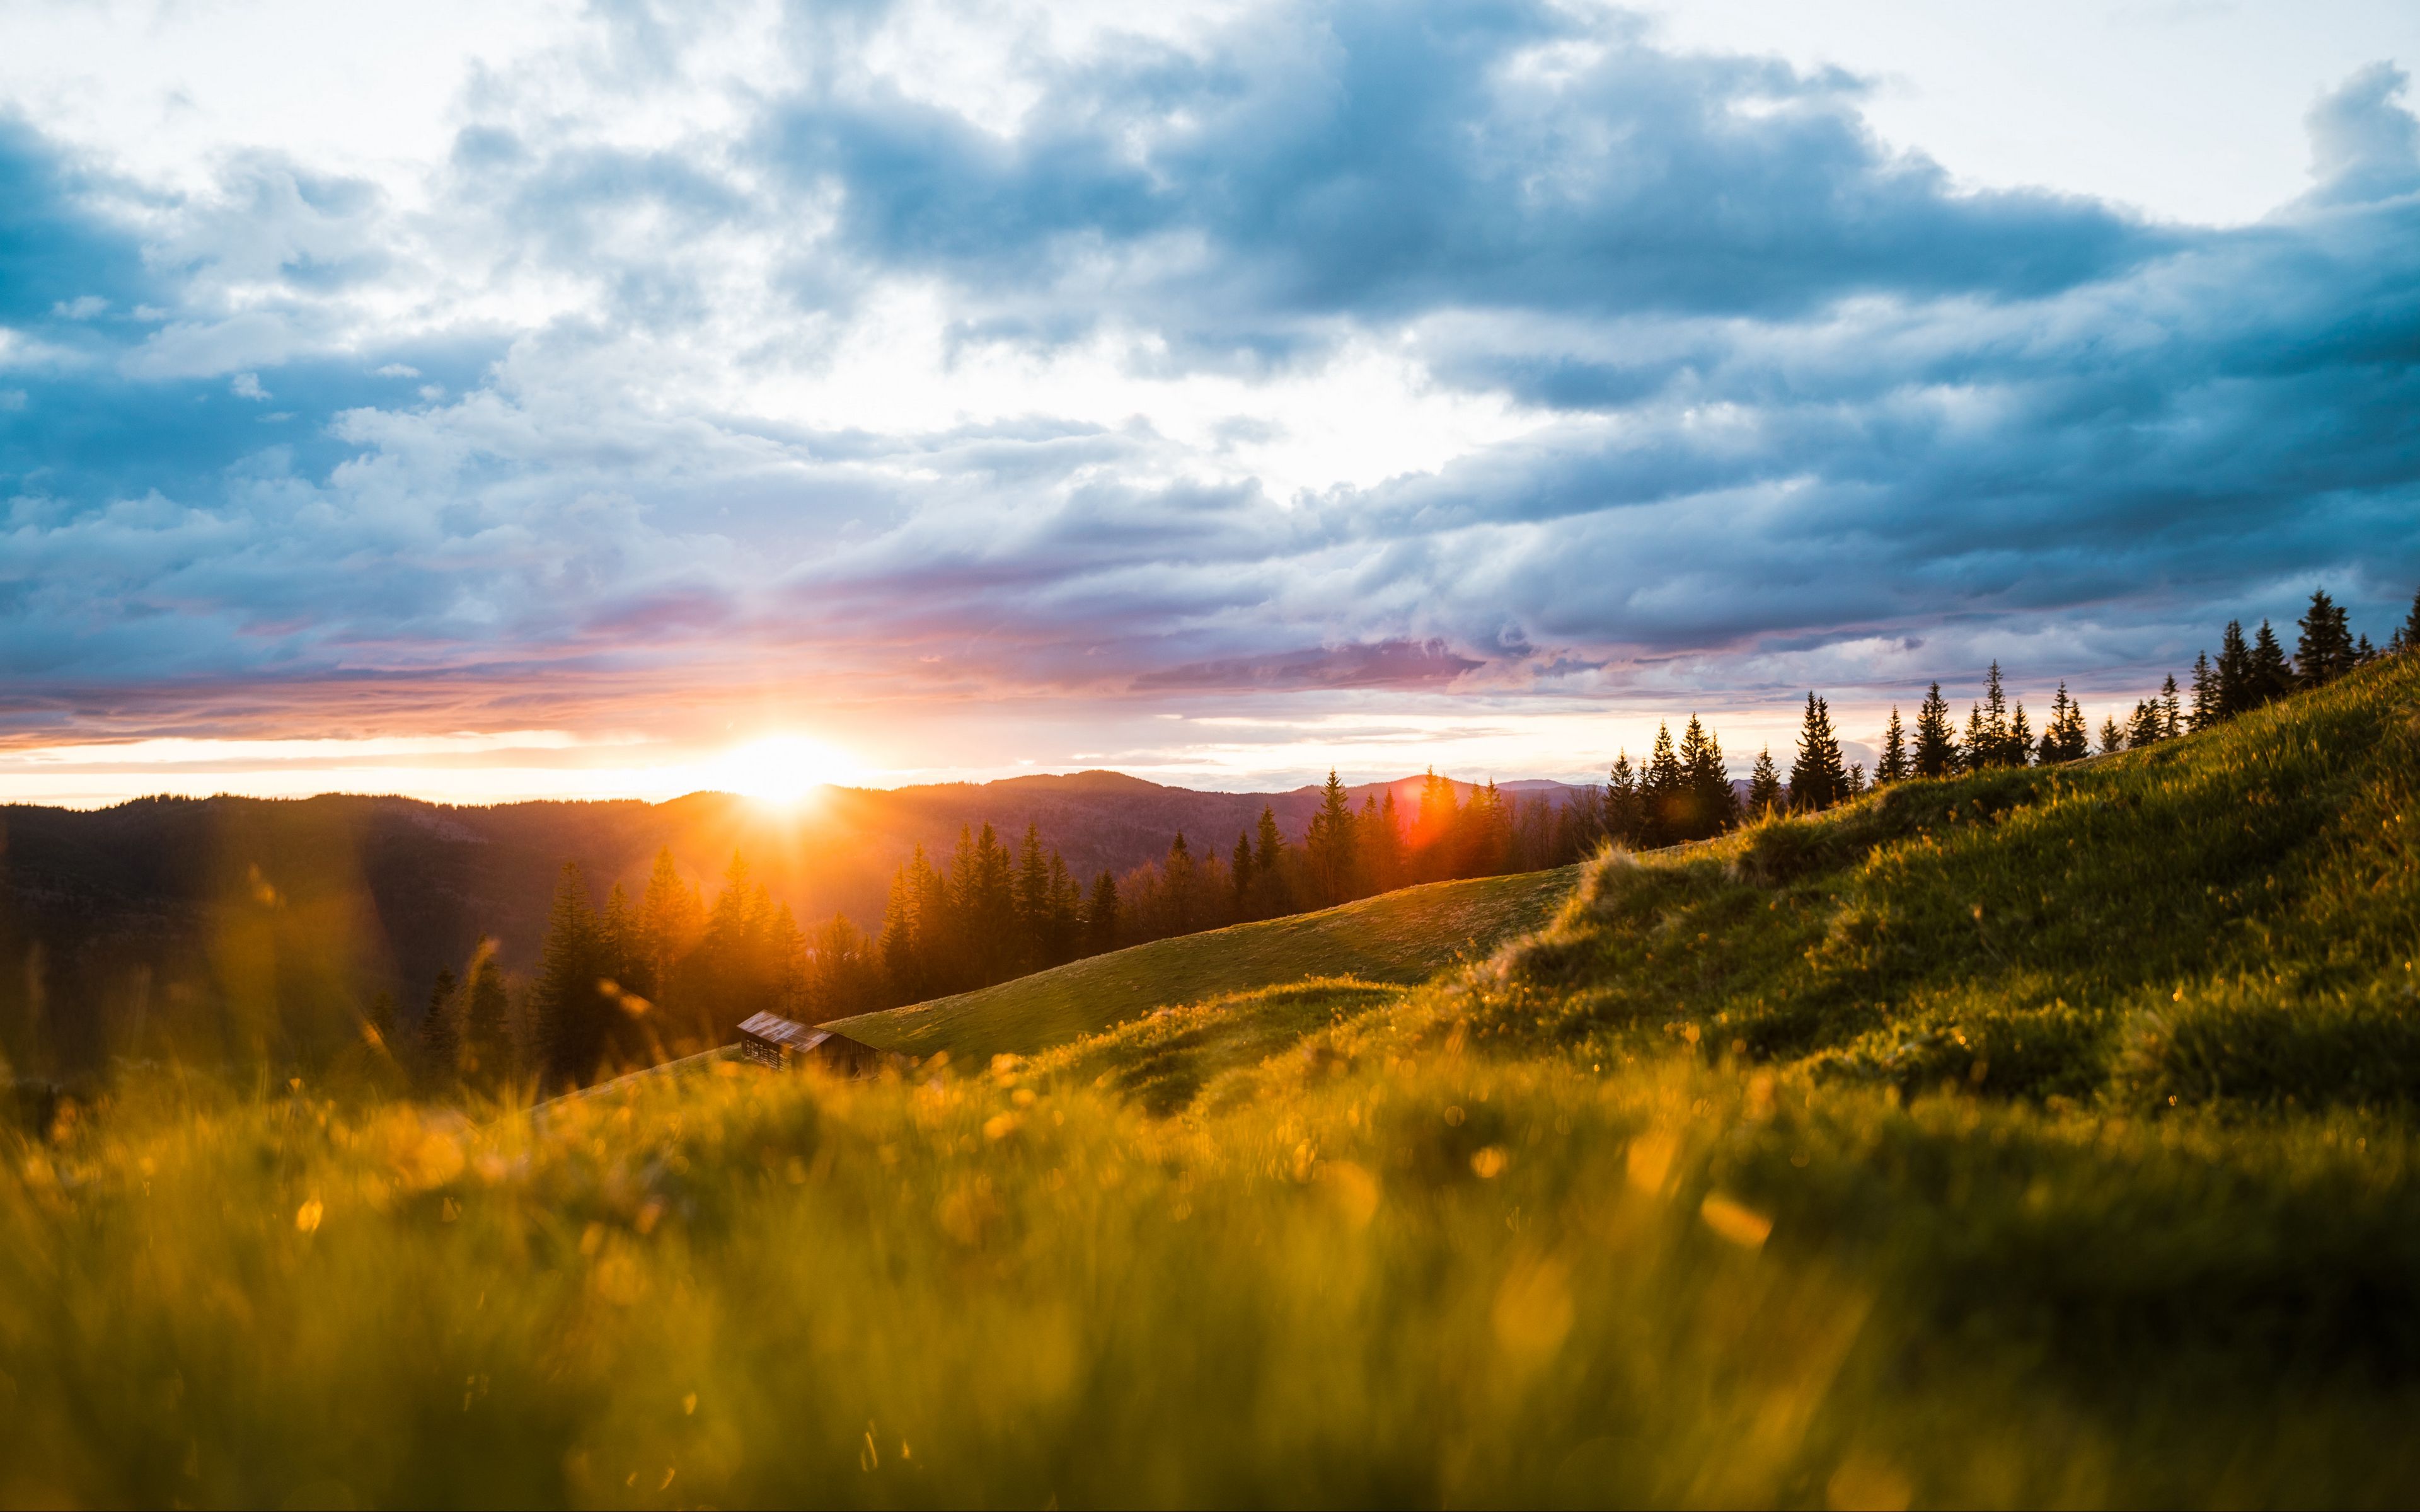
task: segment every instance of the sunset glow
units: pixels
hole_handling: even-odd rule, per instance
[[[699,787],[735,793],[778,806],[797,808],[826,787],[861,782],[864,775],[845,755],[819,741],[800,735],[776,735],[758,739],[734,748],[705,766]]]

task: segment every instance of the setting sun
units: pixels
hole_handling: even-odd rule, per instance
[[[705,765],[702,773],[706,786],[741,795],[769,803],[793,804],[802,801],[819,789],[847,781],[856,768],[846,758],[827,744],[808,737],[785,734],[762,738],[736,748]]]

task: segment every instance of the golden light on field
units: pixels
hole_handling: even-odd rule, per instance
[[[857,767],[845,755],[823,742],[803,735],[784,734],[764,737],[735,748],[707,763],[703,769],[706,786],[787,807],[806,801],[822,788],[843,784],[853,778]]]

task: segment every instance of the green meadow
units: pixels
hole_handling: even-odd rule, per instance
[[[1349,977],[1399,985],[1415,984],[1545,923],[1574,887],[1577,868],[1415,886],[1333,908],[1152,942],[923,1004],[832,1021],[831,1028],[885,1050],[923,1057],[940,1051],[961,1061],[1003,1053],[1029,1055],[1164,1008],[1316,978]]]
[[[302,1082],[240,1087],[157,1067],[8,1146],[0,1178],[0,1502],[50,1504],[1132,1504],[1916,1505],[2409,1504],[2420,1491],[2420,1149],[2410,1121],[2420,1081],[2420,657],[2400,656],[2205,733],[2078,765],[1900,784],[1823,816],[1768,821],[1704,844],[1165,942],[888,1019],[914,1064],[857,1084],[719,1062],[551,1104],[439,1107]]]

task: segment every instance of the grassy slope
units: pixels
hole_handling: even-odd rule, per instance
[[[2420,1155],[2412,1056],[2420,657],[2205,736],[2077,769],[1924,784],[1688,852],[1599,863],[1551,929],[1477,969],[1413,989],[1330,980],[1247,992],[1148,1016],[983,1073],[841,1084],[749,1070],[653,1079],[485,1130],[301,1094],[260,1102],[152,1088],[0,1167],[0,1502],[821,1504],[2223,1504],[2409,1503],[2420,1470]]]
[[[2022,770],[1893,787],[1837,814],[1762,825],[1698,853],[1597,868],[1552,929],[1510,954],[1475,995],[1475,1031],[1636,1056],[1658,1041],[1911,1090],[1949,1079],[1992,1094],[2116,1099],[2118,1104],[2399,1103],[2420,1092],[2412,961],[2420,949],[2420,658],[2398,658],[2318,694],[2289,701],[2205,734],[2075,768]]]
[[[1000,1053],[1032,1054],[1165,1006],[1312,978],[1357,977],[1373,982],[1415,983],[1544,923],[1572,888],[1577,868],[1560,871],[1415,887],[1324,911],[1162,940],[1084,960],[980,991],[834,1022],[829,1027],[881,1048],[922,1057],[940,1051],[980,1063]]]

